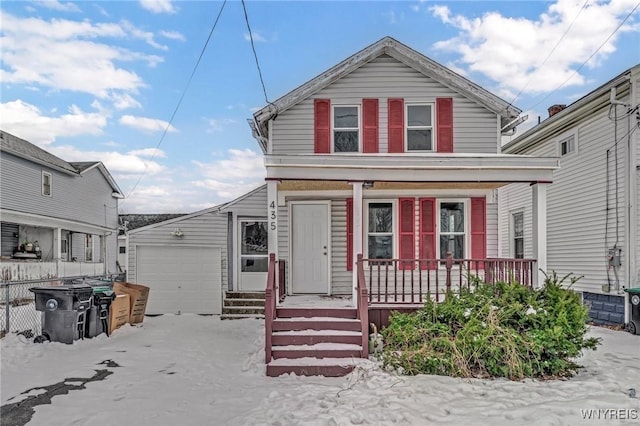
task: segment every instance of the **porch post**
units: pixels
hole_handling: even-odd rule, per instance
[[[352,226],[353,232],[353,247],[352,259],[357,259],[359,254],[363,254],[363,237],[362,220],[363,214],[362,210],[363,200],[363,195],[362,191],[363,187],[363,182],[351,182],[353,189],[353,222]],[[353,266],[352,275],[352,299],[354,304],[357,303],[358,292],[357,291],[357,268]]]
[[[277,189],[278,181],[267,181],[267,209],[268,243],[268,253],[272,253],[276,255],[276,261],[278,258],[278,193]],[[276,283],[280,282],[278,275],[278,267],[276,270]],[[277,304],[279,298],[275,294]]]
[[[545,277],[543,271],[548,274],[547,267],[547,188],[548,184],[544,183],[536,183],[532,185],[532,234],[533,239],[532,244],[533,252],[533,256],[537,261],[537,265],[536,270],[533,275],[534,283],[534,287],[539,287],[543,284]]]

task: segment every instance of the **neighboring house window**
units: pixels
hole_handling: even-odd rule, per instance
[[[93,236],[87,234],[85,237],[85,261],[92,261],[93,259]]]
[[[559,151],[561,156],[564,156],[569,154],[575,151],[575,139],[574,135],[572,135],[559,141]]]
[[[125,254],[126,252],[126,248],[125,246],[121,246],[120,248],[119,246],[119,253],[121,254]]]
[[[241,252],[240,254],[241,272],[268,272],[268,240],[267,221],[259,220],[252,220],[250,221],[241,221]]]
[[[517,212],[512,214],[512,248],[513,252],[512,254],[514,258],[519,259],[524,258],[524,212]]]
[[[428,104],[408,104],[406,114],[407,121],[406,124],[406,148],[407,152],[414,151],[433,151],[433,128],[432,105]]]
[[[61,260],[65,260],[66,261],[70,260],[70,256],[71,250],[70,243],[71,239],[69,231],[62,231],[61,234],[60,251],[61,249]]]
[[[394,222],[394,202],[369,201],[367,207],[367,238],[368,258],[373,259],[390,259],[394,258],[394,235],[393,230],[395,229]]]
[[[466,246],[465,242],[467,233],[465,215],[465,203],[461,201],[443,201],[439,203],[440,219],[439,240],[440,246],[439,250],[441,259],[446,258],[447,252],[451,252],[453,258],[460,259],[464,259],[466,252]]]
[[[333,148],[334,152],[359,152],[359,144],[360,136],[359,125],[360,121],[359,116],[359,106],[333,106]]]
[[[42,174],[42,195],[45,196],[51,197],[52,195],[52,177],[51,173],[43,171]]]

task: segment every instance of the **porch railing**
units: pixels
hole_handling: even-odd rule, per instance
[[[532,287],[536,261],[532,259],[504,259],[500,258],[486,259],[453,259],[450,253],[445,259],[364,259],[358,258],[358,274],[363,274],[363,280],[368,290],[369,304],[423,304],[427,293],[438,302],[448,290],[456,292],[464,287],[470,288],[474,278],[490,283],[495,283],[499,281],[513,281]]]
[[[276,263],[275,254],[271,253],[269,256],[269,263],[268,268],[267,283],[265,291],[265,363],[268,364],[272,359],[272,324],[276,314],[277,301],[280,295],[276,283]]]
[[[356,288],[357,292],[357,316],[360,321],[362,334],[361,338],[362,352],[362,358],[368,358],[369,354],[369,346],[368,348],[369,337],[368,295],[364,271],[362,267],[357,267],[357,284]],[[358,261],[358,265],[362,265],[362,255],[359,253],[357,257]]]

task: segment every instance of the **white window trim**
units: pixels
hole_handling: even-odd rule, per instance
[[[369,205],[373,203],[390,203],[392,211],[392,232],[391,230],[392,237],[393,251],[392,255],[394,259],[398,259],[399,230],[397,221],[399,212],[397,211],[398,205],[398,199],[366,199],[364,202],[364,209],[363,214],[364,218],[363,239],[363,246],[364,258],[369,258],[368,248],[369,226]]]
[[[562,135],[558,138],[556,142],[557,156],[563,158],[569,157],[577,154],[578,150],[578,138],[577,132],[571,131],[573,132],[568,132]],[[563,155],[562,152],[562,144],[570,138],[573,137],[573,141],[574,149]]]
[[[404,153],[412,153],[437,152],[436,141],[435,110],[435,104],[427,102],[422,102],[418,103],[405,103],[404,120]],[[428,150],[409,150],[408,145],[408,134],[409,130],[416,130],[417,129],[431,129],[431,141],[432,149]],[[408,111],[410,106],[429,106],[431,113],[431,126],[412,126],[410,129],[408,123]]]
[[[523,258],[527,258],[524,254],[524,250],[525,234],[524,230],[525,218],[525,212],[524,208],[509,211],[509,254],[510,258],[515,259],[515,246],[514,242],[515,238],[515,232],[514,215],[522,213],[523,218],[523,237],[522,235],[523,243]]]
[[[339,104],[335,105],[331,105],[331,153],[340,154],[345,154],[362,153],[362,124],[361,105],[355,104]],[[334,134],[336,130],[342,130],[349,131],[358,130],[358,150],[354,152],[335,152],[335,145]],[[335,109],[340,107],[353,107],[357,108],[357,114],[358,116],[357,120],[358,126],[357,128],[342,128],[336,129],[334,122],[335,113]]]
[[[265,229],[269,230],[268,229],[268,220],[265,218],[239,218],[238,221],[238,257],[237,257],[239,264],[240,271],[242,274],[241,267],[241,262],[243,257],[258,258],[264,258],[269,259],[269,254],[268,250],[264,255],[253,254],[247,255],[242,255],[242,224],[244,223],[265,222]],[[255,272],[258,273],[265,273],[263,272]]]
[[[463,203],[464,207],[464,253],[463,255],[465,259],[470,259],[470,235],[471,231],[470,224],[470,198],[442,198],[436,200],[437,207],[436,210],[436,255],[440,256],[441,218],[441,203]]]
[[[52,197],[52,185],[53,187],[52,178],[52,173],[44,171],[42,171],[41,184],[41,195],[48,197]],[[49,181],[49,194],[45,194],[45,177],[48,177]]]

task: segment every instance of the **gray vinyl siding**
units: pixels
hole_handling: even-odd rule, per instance
[[[210,212],[178,221],[170,221],[151,228],[144,229],[138,232],[130,232],[129,237],[129,264],[127,272],[127,279],[132,282],[137,282],[136,259],[137,246],[144,245],[175,246],[173,247],[188,246],[215,247],[221,249],[221,263],[220,267],[222,278],[222,287],[226,288],[228,280],[227,261],[227,214]],[[170,234],[178,226],[185,235],[179,238],[174,237]]]
[[[554,182],[547,188],[547,273],[555,271],[560,277],[570,273],[582,277],[572,288],[581,291],[602,292],[601,286],[608,283],[607,273],[606,250],[616,242],[616,192],[614,152],[610,153],[609,194],[608,229],[604,228],[607,218],[606,204],[607,196],[607,149],[614,147],[613,124],[607,117],[608,108],[603,108],[593,113],[566,131],[546,140],[523,154],[539,156],[558,156],[558,141],[575,132],[576,152],[560,158],[560,167],[554,174]],[[508,254],[509,214],[514,208],[525,208],[525,256],[531,256],[532,229],[531,224],[531,188],[527,185],[512,185],[499,189],[503,254]],[[625,172],[626,144],[618,144],[618,171],[617,190],[618,204],[618,246],[623,248],[626,236],[625,225]],[[620,136],[626,132],[626,127],[620,125],[618,129]],[[615,278],[611,270],[609,276],[613,285]],[[621,257],[624,265],[626,254],[623,252]]]
[[[486,257],[489,258],[498,257],[498,207],[497,203],[486,203]]]
[[[100,171],[96,167],[80,176],[67,175],[46,167],[15,156],[3,151],[0,160],[0,179],[2,186],[0,193],[0,205],[5,209],[57,218],[66,219],[115,229],[117,225],[117,200],[111,196],[113,190]],[[52,173],[51,197],[42,195],[42,171]]]
[[[290,261],[289,256],[289,218],[288,203],[283,206],[278,206],[278,245],[277,243],[278,251],[277,258],[285,261],[285,277],[287,292],[291,289],[291,284],[289,270],[289,265]]]
[[[522,212],[524,219],[524,258],[533,258],[532,241],[533,236],[532,231],[532,191],[530,184],[519,183],[509,185],[499,189],[498,195],[499,215],[500,219],[499,224],[500,251],[498,257],[502,257],[509,258],[513,257],[513,243],[511,240],[511,227],[512,215],[517,212]]]
[[[636,216],[631,218],[631,224],[635,227],[636,257],[636,282],[630,284],[635,287],[640,286],[640,208],[636,207]],[[632,93],[633,99],[630,99],[632,105],[640,105],[640,68],[636,67],[632,75],[631,80],[634,90]],[[631,143],[635,146],[636,165],[640,164],[640,132],[636,131],[632,136],[632,140]],[[636,170],[634,178],[636,183],[636,206],[640,197],[640,171],[636,166]]]
[[[437,97],[453,97],[454,131],[454,152],[467,153],[496,153],[498,149],[497,130],[499,120],[496,114],[447,87],[388,56],[384,55],[364,65],[358,69],[289,109],[280,113],[273,123],[272,141],[273,145],[273,154],[306,154],[313,153],[314,119],[314,99],[319,98],[330,99],[333,105],[361,105],[362,98],[379,98],[379,123],[380,153],[388,152],[387,123],[387,98],[403,98],[406,103],[435,103]]]
[[[222,210],[233,212],[233,214],[239,217],[243,216],[260,217],[267,217],[267,188],[265,184],[252,194],[244,199],[237,202],[227,209]]]
[[[346,199],[339,199],[337,200],[332,200],[331,213],[331,246],[332,250],[331,265],[332,294],[343,295],[352,295],[352,271],[347,271],[347,230]]]

